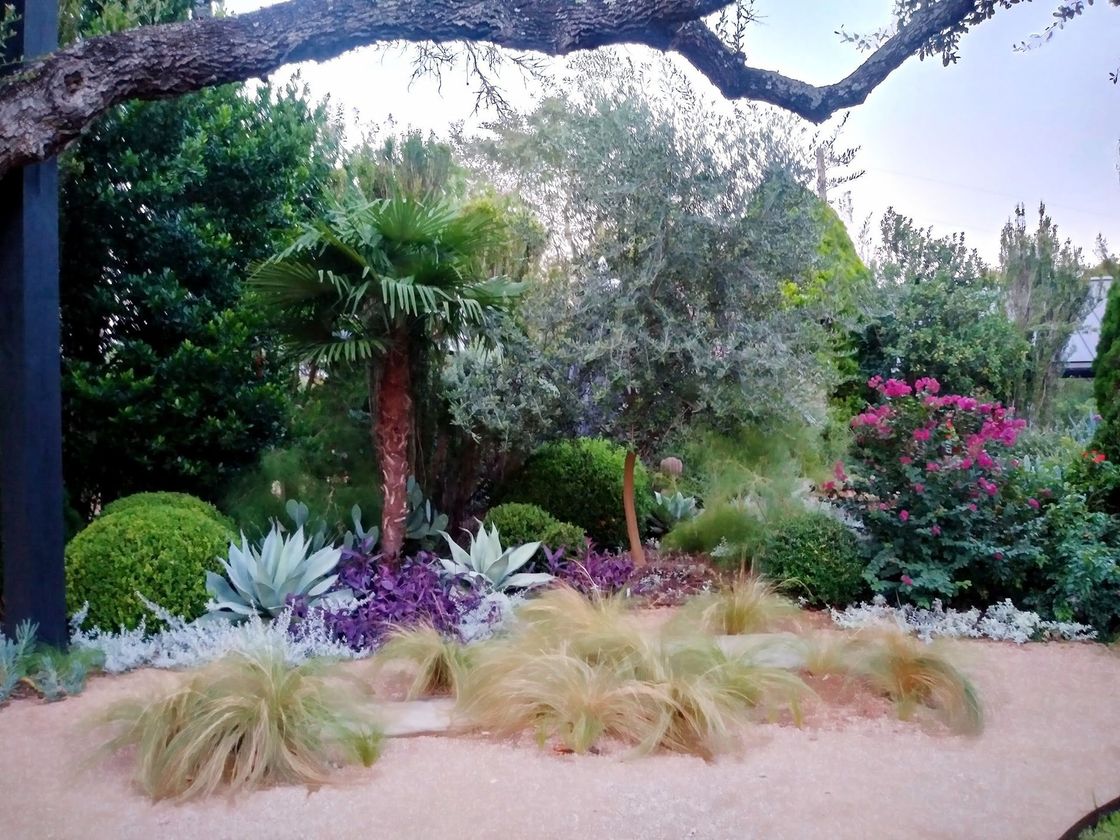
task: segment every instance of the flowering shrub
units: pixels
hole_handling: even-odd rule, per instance
[[[852,418],[856,462],[849,477],[841,463],[836,466],[836,480],[824,486],[866,525],[870,559],[865,575],[875,590],[928,606],[934,597],[966,597],[989,602],[1020,593],[1028,578],[1045,562],[1038,537],[1042,527],[1041,510],[1054,491],[1033,484],[1013,456],[1012,448],[1025,424],[1000,404],[959,395],[941,395],[937,379],[921,378],[912,384],[874,376],[867,384],[881,395],[881,402]]]
[[[562,582],[585,594],[611,594],[621,591],[632,578],[635,567],[629,554],[599,551],[588,541],[582,554],[577,558],[565,557],[565,549],[545,550],[549,572]]]
[[[1070,470],[1070,481],[1078,491],[1085,495],[1091,509],[1112,513],[1120,513],[1120,465],[1110,459],[1104,451],[1096,448],[1089,448],[1080,453],[1080,457],[1075,460]]]

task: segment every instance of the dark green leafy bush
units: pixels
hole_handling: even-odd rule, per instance
[[[231,528],[233,523],[213,505],[189,494],[176,492],[142,492],[120,498],[106,505],[101,512],[102,517],[139,508],[158,507],[187,508],[201,513],[224,527]]]
[[[1045,529],[1047,561],[1045,572],[1047,590],[1028,599],[1031,605],[1059,620],[1091,624],[1107,639],[1120,627],[1120,519],[1102,512],[1090,510],[1084,496],[1068,492],[1058,502],[1047,507],[1045,513]]]
[[[534,453],[517,473],[508,480],[499,495],[502,502],[523,502],[537,505],[558,519],[581,527],[593,541],[602,546],[620,546],[627,540],[622,498],[623,473],[626,449],[604,439],[580,438],[546,444]],[[645,523],[652,507],[653,499],[650,477],[640,461],[635,469],[635,500],[639,525]]]
[[[1073,461],[1068,472],[1069,482],[1077,492],[1084,494],[1090,509],[1112,513],[1120,513],[1120,466],[1099,448],[1091,448],[1082,452]],[[1096,440],[1103,446],[1108,444],[1100,437],[1108,431],[1103,425],[1098,431]]]
[[[810,513],[781,523],[772,531],[763,556],[762,571],[769,578],[784,585],[793,594],[803,596],[814,606],[830,605],[843,606],[857,601],[864,592],[866,585],[862,576],[865,565],[855,536],[845,525],[825,513]]]
[[[525,503],[506,503],[493,508],[486,514],[485,525],[497,527],[504,546],[514,546],[532,542],[539,542],[550,549],[567,548],[569,554],[574,555],[581,551],[587,537],[579,526],[560,521],[539,506]]]
[[[104,629],[135,628],[148,613],[137,593],[178,615],[191,620],[203,614],[206,601],[205,571],[221,571],[218,556],[225,556],[233,532],[199,510],[163,505],[141,505],[99,518],[70,541],[66,551],[67,607],[73,613],[89,602],[88,623]]]

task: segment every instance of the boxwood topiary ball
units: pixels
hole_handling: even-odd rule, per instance
[[[160,491],[158,492],[141,492],[119,498],[105,506],[101,512],[102,517],[140,507],[161,506],[168,506],[180,508],[189,508],[203,513],[225,527],[233,527],[232,521],[218,510],[215,506],[195,496],[185,493]]]
[[[521,503],[506,503],[493,508],[486,514],[485,525],[497,528],[504,548],[538,541],[545,547],[555,550],[564,547],[569,557],[578,555],[582,551],[586,537],[580,526],[560,521],[537,505]]]
[[[66,549],[67,610],[73,613],[89,602],[88,625],[107,630],[132,629],[151,616],[137,596],[137,592],[162,607],[189,620],[203,614],[208,597],[205,587],[205,571],[222,571],[218,558],[226,555],[233,531],[197,508],[165,505],[139,505],[100,517],[72,539]]]

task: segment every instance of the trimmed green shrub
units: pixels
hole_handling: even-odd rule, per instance
[[[622,496],[624,463],[627,449],[604,439],[580,438],[546,444],[536,451],[519,471],[507,481],[499,494],[500,501],[535,504],[558,519],[579,526],[601,547],[616,547],[624,544],[627,538]],[[635,470],[635,501],[640,529],[644,525],[654,504],[649,473],[639,461]]]
[[[135,628],[148,613],[136,593],[189,620],[204,614],[206,601],[205,572],[222,570],[217,558],[225,555],[233,535],[231,529],[197,509],[184,506],[141,504],[100,517],[70,541],[66,549],[67,608],[72,614],[89,602],[88,623],[101,629]]]
[[[160,507],[169,506],[174,508],[194,510],[203,514],[224,527],[232,528],[232,521],[213,505],[195,496],[184,493],[159,491],[161,492],[142,492],[122,497],[110,503],[103,508],[100,515],[102,517],[139,508],[156,506]]]
[[[558,520],[539,506],[525,503],[506,503],[493,508],[487,513],[484,525],[498,528],[503,545],[508,547],[538,541],[545,547],[554,550],[565,547],[569,557],[581,550],[587,537],[579,526]]]
[[[845,606],[858,600],[866,588],[863,573],[865,567],[855,535],[842,523],[824,513],[808,513],[780,523],[770,534],[762,559],[762,572],[794,594],[804,596],[810,604],[818,606],[830,605]]]

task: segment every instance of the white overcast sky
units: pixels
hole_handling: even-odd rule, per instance
[[[1018,201],[1027,204],[1030,214],[1042,199],[1063,233],[1091,254],[1098,232],[1120,251],[1120,87],[1109,83],[1108,73],[1120,66],[1120,10],[1098,3],[1046,45],[1026,53],[1015,53],[1011,46],[1047,25],[1057,0],[1035,0],[1001,12],[963,38],[960,63],[945,69],[938,60],[909,60],[851,114],[842,142],[862,148],[856,163],[868,173],[850,187],[854,204],[853,238],[865,216],[892,206],[942,234],[960,230],[989,260],[998,256],[999,232]],[[359,49],[327,63],[298,68],[316,95],[330,95],[333,103],[367,123],[381,123],[391,116],[401,128],[414,126],[442,133],[455,121],[475,122],[473,91],[461,73],[443,78],[442,86],[427,78],[410,83],[411,67],[406,54]],[[851,31],[872,31],[889,22],[890,0],[759,0],[756,8],[764,19],[752,28],[747,52],[752,63],[817,83],[837,80],[855,68],[861,56],[834,34],[842,25]],[[534,92],[523,87],[515,73],[506,84],[511,102],[529,102]],[[267,4],[267,0],[227,0],[227,10],[240,13]],[[281,81],[292,73],[289,68],[276,74]]]

